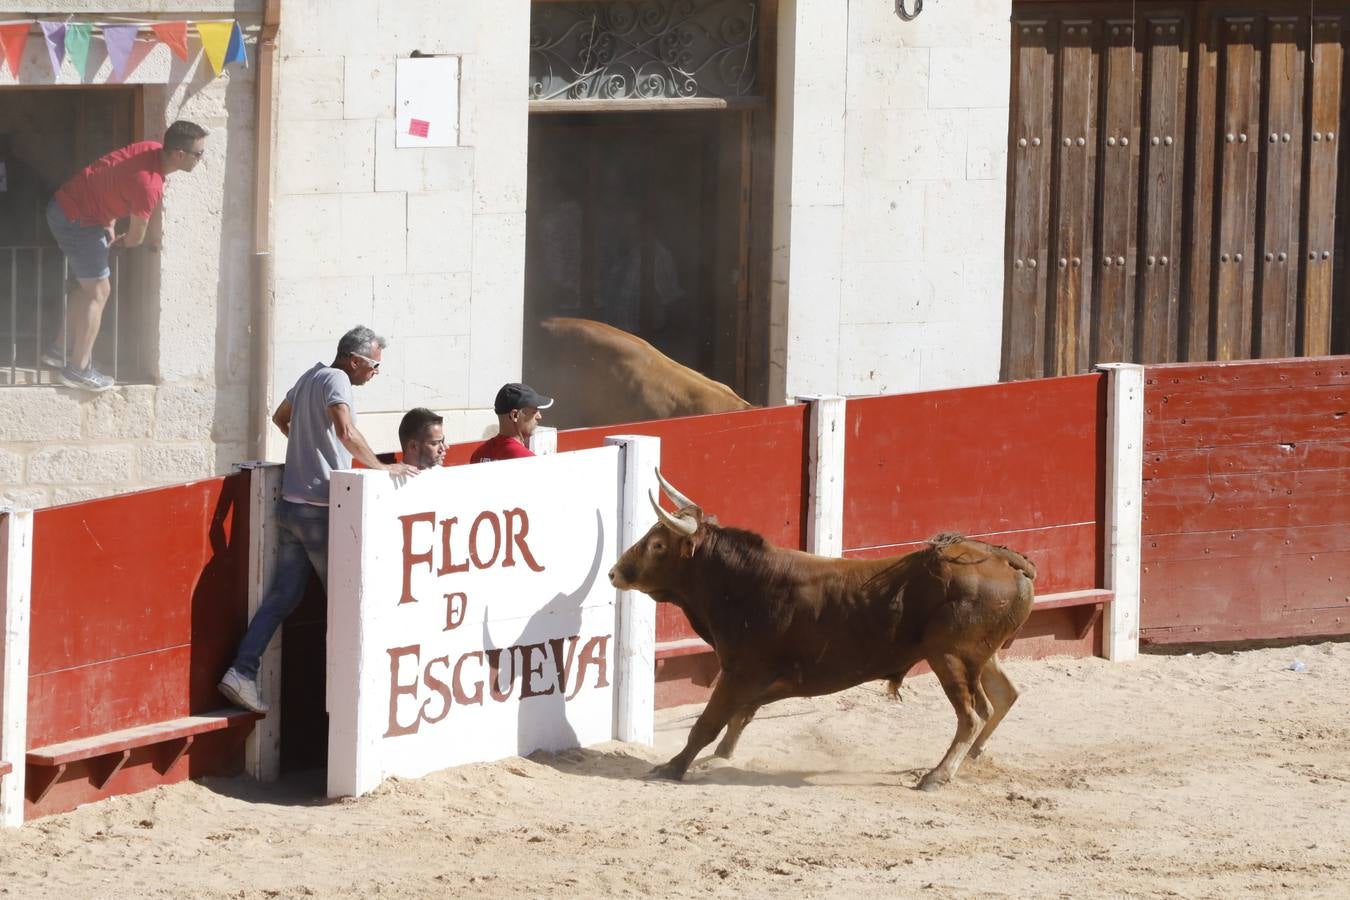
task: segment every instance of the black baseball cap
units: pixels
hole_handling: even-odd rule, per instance
[[[500,415],[529,407],[533,407],[541,410],[550,407],[554,402],[552,398],[541,395],[528,385],[519,383],[509,383],[502,386],[496,396],[494,403],[494,410],[496,414]]]

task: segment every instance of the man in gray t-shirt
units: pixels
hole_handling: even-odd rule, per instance
[[[289,502],[322,505],[328,504],[330,475],[332,471],[351,468],[352,456],[337,435],[329,410],[340,404],[352,409],[352,379],[341,369],[317,363],[302,375],[287,394],[285,400],[291,411],[288,427],[283,428],[289,438],[286,463],[283,478],[283,498]],[[354,427],[356,415],[353,411],[349,416]]]
[[[266,592],[231,665],[217,687],[235,704],[262,714],[268,710],[258,691],[257,675],[261,657],[280,625],[301,601],[312,568],[327,589],[328,508],[331,471],[351,468],[353,457],[368,468],[385,470],[396,476],[413,476],[420,470],[402,463],[383,464],[355,426],[351,387],[367,383],[378,373],[387,341],[362,325],[342,336],[332,365],[317,363],[297,380],[273,415],[273,421],[288,439],[282,499],[278,516],[279,545],[273,574]]]

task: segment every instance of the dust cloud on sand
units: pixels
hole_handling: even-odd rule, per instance
[[[735,761],[697,763],[685,784],[648,783],[639,776],[679,748],[699,706],[660,712],[657,749],[611,744],[580,751],[459,768],[416,781],[393,781],[358,801],[326,802],[319,777],[262,787],[240,778],[187,783],[90,806],[0,835],[0,894],[21,897],[454,897],[566,895],[1018,897],[1151,896],[1349,896],[1350,880],[1350,642],[1192,656],[1149,656],[1122,666],[1095,659],[1012,660],[1007,667],[1024,694],[990,745],[989,758],[966,766],[958,782],[932,795],[911,789],[922,772],[941,758],[955,719],[931,674],[913,678],[896,703],[876,683],[829,697],[770,705],[747,729]]]

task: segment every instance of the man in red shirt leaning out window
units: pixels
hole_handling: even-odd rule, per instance
[[[541,395],[529,386],[521,383],[507,383],[498,391],[493,408],[499,419],[499,434],[480,445],[472,454],[469,462],[474,463],[535,456],[528,448],[529,437],[534,432],[542,417],[540,411],[551,406],[554,399]]]
[[[70,275],[78,281],[78,288],[70,293],[63,336],[42,352],[42,364],[60,370],[60,381],[69,386],[96,392],[110,389],[114,381],[92,367],[92,352],[110,290],[109,249],[114,246],[135,247],[143,243],[149,220],[161,201],[165,177],[176,171],[193,171],[205,153],[206,130],[193,122],[175,121],[165,132],[163,143],[151,141],[137,142],[109,153],[66,181],[53,197],[47,209],[48,226],[67,259]],[[116,221],[129,218],[128,230],[120,236],[113,235]]]

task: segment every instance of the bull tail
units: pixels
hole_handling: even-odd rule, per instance
[[[897,700],[901,700],[900,693],[904,676],[902,674],[891,677],[886,684],[887,695],[891,698]]]

